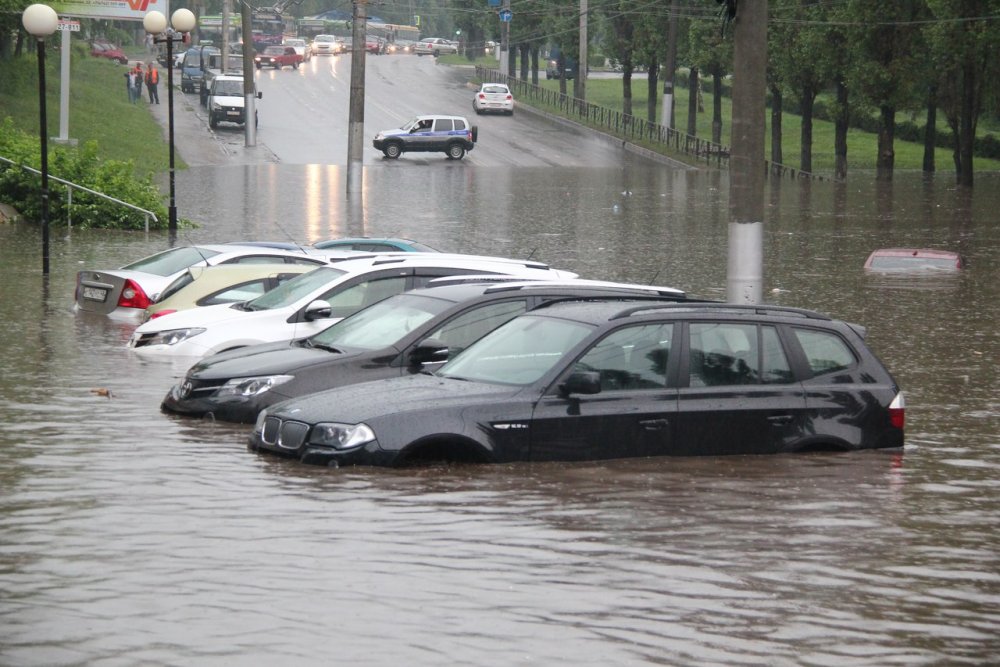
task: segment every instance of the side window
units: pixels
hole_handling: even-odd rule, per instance
[[[331,317],[345,317],[379,301],[404,291],[406,287],[407,276],[394,277],[368,280],[358,283],[340,291],[336,288],[319,298],[327,300],[331,306]]]
[[[466,124],[463,120],[454,119],[454,130],[464,131],[467,129]]]
[[[814,376],[832,372],[846,370],[855,364],[857,360],[850,348],[840,337],[832,333],[806,329],[794,328],[794,333],[804,352]]]
[[[238,302],[252,299],[263,294],[266,290],[264,285],[265,279],[254,281],[235,286],[230,287],[207,296],[201,299],[197,302],[199,306]]]
[[[792,382],[794,378],[788,361],[775,327],[769,326],[762,326],[761,331],[762,361],[761,382],[765,384],[787,384]]]
[[[436,132],[449,132],[453,130],[453,121],[450,119],[435,119],[434,130]]]
[[[724,323],[691,323],[689,327],[690,342],[689,375],[689,386],[694,387],[741,385],[758,383],[759,373],[759,352],[757,326],[750,324]]]
[[[437,339],[448,345],[450,357],[502,324],[527,311],[526,301],[514,301],[487,305],[467,311],[450,320],[428,336]]]
[[[628,327],[614,332],[600,341],[585,354],[576,365],[576,370],[595,371],[600,374],[602,391],[628,389],[653,389],[665,387],[667,362],[669,357],[673,328],[671,323]]]

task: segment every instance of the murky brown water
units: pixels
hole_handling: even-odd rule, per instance
[[[776,303],[814,308],[869,326],[869,339],[908,394],[908,444],[904,450],[831,455],[636,460],[587,464],[518,465],[408,471],[315,468],[246,452],[244,427],[172,418],[158,412],[158,401],[181,369],[133,358],[123,346],[131,327],[75,316],[70,309],[75,272],[82,267],[113,267],[167,246],[164,236],[54,230],[51,277],[41,279],[40,236],[34,229],[0,226],[0,334],[4,342],[0,379],[0,665],[212,665],[216,664],[533,665],[841,665],[986,664],[1000,661],[1000,415],[997,356],[1000,177],[981,176],[973,198],[966,202],[944,176],[935,185],[900,176],[889,193],[863,183],[771,184],[766,232],[765,295]],[[350,222],[342,204],[343,172],[335,167],[268,166],[194,170],[179,175],[180,215],[204,221],[184,242],[257,238],[310,240],[356,233],[409,236],[446,250],[528,256],[592,277],[676,285],[700,296],[725,296],[726,177],[629,164],[624,170],[500,170],[402,165],[367,170],[364,222]],[[970,260],[964,274],[917,278],[866,277],[860,266],[873,247],[910,245],[958,249]],[[111,400],[91,392],[110,387]]]

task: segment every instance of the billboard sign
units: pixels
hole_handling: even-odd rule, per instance
[[[68,16],[86,18],[127,20],[134,20],[141,21],[149,11],[155,10],[162,13],[169,18],[169,0],[58,0],[49,3],[59,16]]]

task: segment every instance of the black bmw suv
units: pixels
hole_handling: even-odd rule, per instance
[[[666,299],[686,302],[685,292],[671,288],[620,284],[588,280],[487,282],[501,279],[496,276],[481,278],[464,277],[432,279],[428,287],[390,297],[336,323],[315,335],[293,341],[250,346],[209,356],[192,367],[182,382],[172,387],[161,403],[165,411],[196,416],[211,414],[218,420],[253,423],[262,408],[292,397],[369,380],[413,374],[440,366],[445,360],[501,324],[544,303],[559,299]]]
[[[904,440],[904,397],[891,375],[865,344],[863,328],[796,308],[703,303],[554,302],[515,318],[483,337],[434,373],[364,383],[292,399],[260,412],[248,446],[327,465],[411,465],[429,461],[490,462],[602,459],[670,455],[725,455],[902,447]]]

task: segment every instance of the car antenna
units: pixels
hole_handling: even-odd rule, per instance
[[[295,245],[298,250],[304,254],[308,254],[306,248],[292,237],[279,221],[275,220],[274,223],[283,234],[289,239],[291,243]]]
[[[531,260],[535,253],[537,249],[537,247],[531,251],[526,259],[526,261],[529,260]]]
[[[183,235],[183,239],[188,245],[190,247],[196,251],[207,266],[209,257],[193,242],[189,236],[185,233]]]

